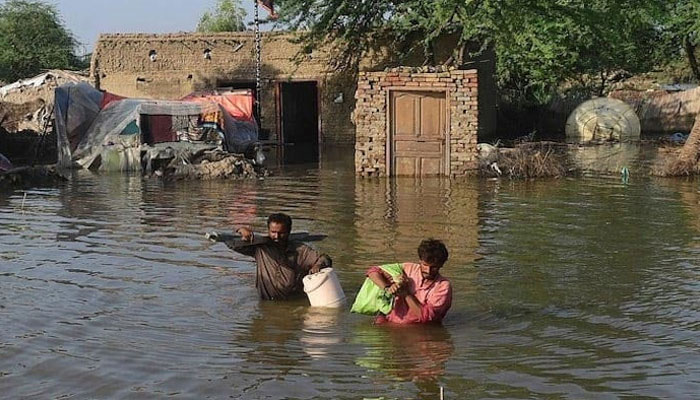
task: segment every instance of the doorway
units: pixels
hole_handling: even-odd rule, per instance
[[[387,156],[391,175],[413,176],[448,175],[447,150],[447,124],[446,93],[435,91],[391,91],[390,96],[390,126],[391,144]]]
[[[286,82],[280,83],[280,116],[281,140],[283,147],[283,158],[285,163],[309,163],[318,162],[319,156],[319,133],[318,86],[316,81],[308,81],[304,82]]]

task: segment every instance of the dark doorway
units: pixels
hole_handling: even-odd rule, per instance
[[[281,100],[281,135],[283,143],[284,163],[305,163],[318,162],[319,150],[318,87],[316,82],[286,82],[280,84]]]

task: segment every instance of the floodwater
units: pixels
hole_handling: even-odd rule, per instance
[[[0,398],[90,398],[393,399],[439,399],[442,388],[445,399],[483,398],[596,399],[637,398],[696,398],[700,390],[700,196],[698,181],[631,178],[626,185],[616,178],[585,178],[520,182],[486,180],[402,179],[354,179],[351,149],[346,156],[329,155],[320,166],[299,166],[262,181],[165,183],[133,177],[80,174],[63,186],[0,193]],[[235,223],[250,224],[262,231],[266,215],[277,210],[294,216],[294,229],[329,235],[313,246],[332,255],[343,289],[351,299],[363,281],[363,271],[373,263],[416,260],[415,248],[422,237],[442,237],[452,253],[443,273],[453,281],[454,305],[442,326],[404,327],[372,326],[371,317],[308,307],[305,301],[261,302],[256,298],[253,261],[203,239],[207,230],[229,230]]]

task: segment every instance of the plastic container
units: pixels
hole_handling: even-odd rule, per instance
[[[308,297],[312,307],[324,307],[337,308],[343,306],[345,302],[345,296],[336,274],[332,268],[326,268],[317,273],[305,276],[303,279],[304,290]]]

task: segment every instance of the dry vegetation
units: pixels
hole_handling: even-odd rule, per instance
[[[658,161],[657,166],[653,169],[652,174],[665,177],[676,176],[685,176],[694,175],[700,173],[700,169],[698,163],[700,159],[700,118],[696,117],[695,122],[689,135],[683,147],[678,151],[667,151],[663,152]]]
[[[498,157],[495,163],[481,165],[481,175],[492,176],[503,176],[515,179],[545,178],[550,177],[558,178],[574,174],[578,172],[571,162],[568,153],[568,145],[561,143],[547,142],[522,143],[512,148],[499,148]]]
[[[688,176],[700,174],[700,165],[695,159],[681,158],[679,156],[681,149],[679,148],[661,148],[656,161],[651,170],[651,175],[655,176],[664,177]]]

